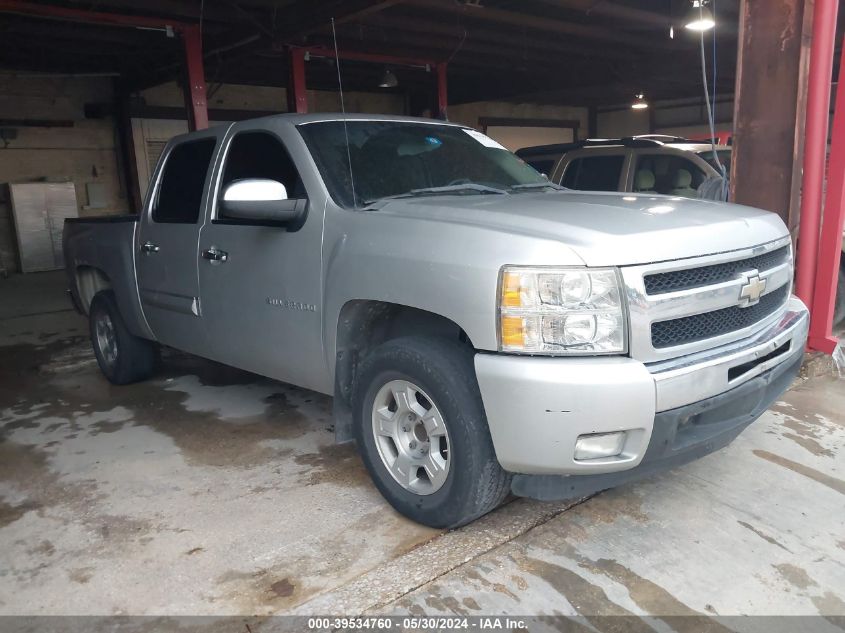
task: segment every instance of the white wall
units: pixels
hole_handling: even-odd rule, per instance
[[[484,101],[449,106],[447,111],[450,121],[461,123],[481,130],[480,119],[487,117],[492,118],[526,119],[527,122],[541,120],[578,121],[577,139],[586,137],[588,122],[588,108],[580,107],[539,104]],[[532,144],[552,143],[558,142],[558,138],[551,138],[540,143],[533,143],[536,139],[532,138]]]
[[[649,133],[649,112],[645,110],[626,109],[607,112],[599,112],[597,116],[597,138],[616,138]]]

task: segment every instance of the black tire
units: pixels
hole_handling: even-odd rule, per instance
[[[470,522],[496,508],[509,494],[511,475],[502,469],[496,458],[474,370],[473,351],[448,340],[431,337],[408,337],[388,341],[372,351],[362,362],[357,378],[353,402],[355,438],[365,464],[378,489],[397,511],[416,522],[435,528],[455,528]],[[393,478],[378,451],[372,422],[373,404],[380,389],[392,380],[405,380],[417,385],[430,396],[442,416],[448,432],[449,471],[441,487],[431,494],[419,494],[406,489]]]
[[[838,278],[837,292],[834,313],[833,324],[837,325],[845,321],[845,261],[840,266]]]
[[[158,356],[156,344],[148,340],[135,336],[129,332],[120,313],[112,291],[99,291],[93,298],[89,311],[89,331],[94,352],[101,371],[112,384],[123,385],[143,380],[154,374]],[[115,353],[112,359],[107,358],[108,352],[98,338],[98,322],[102,323],[101,319],[107,319],[112,325],[115,344]]]

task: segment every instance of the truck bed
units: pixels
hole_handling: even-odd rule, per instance
[[[63,249],[69,288],[75,307],[85,314],[95,293],[104,290],[113,291],[127,326],[135,335],[150,338],[150,333],[144,322],[137,296],[134,259],[135,251],[135,233],[139,219],[139,215],[118,215],[84,218],[66,219],[63,232]]]

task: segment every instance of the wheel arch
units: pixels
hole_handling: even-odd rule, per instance
[[[114,293],[118,308],[127,327],[132,334],[139,337],[153,340],[154,338],[141,315],[141,306],[135,285],[134,272],[118,270],[116,274],[117,278],[101,267],[84,264],[79,264],[73,271],[74,281],[71,285],[71,292],[75,293],[74,300],[78,310],[87,316],[90,311],[91,302],[97,293],[108,289]]]
[[[113,285],[107,274],[99,268],[93,266],[83,265],[77,266],[75,273],[79,306],[86,315],[89,313],[92,300],[97,293],[106,290],[114,290]]]
[[[352,395],[354,391],[358,365],[370,350],[387,341],[409,335],[435,336],[453,340],[456,344],[475,349],[468,335],[459,325],[447,317],[421,309],[401,304],[375,300],[349,300],[341,309],[337,325],[334,366],[334,390],[333,413],[336,441],[340,443],[352,440]]]

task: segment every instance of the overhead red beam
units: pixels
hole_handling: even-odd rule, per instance
[[[190,131],[207,129],[209,124],[203,61],[201,33],[198,25],[186,25],[182,33],[185,51],[186,86],[184,91]]]
[[[158,29],[166,30],[169,26],[174,32],[181,32],[191,24],[174,20],[154,17],[127,15],[62,7],[51,5],[45,5],[19,0],[0,0],[0,12],[10,13],[47,18],[99,24],[118,27]]]
[[[438,63],[430,59],[411,58],[364,52],[348,51],[339,51],[338,56],[342,59],[357,61],[377,63],[401,66],[406,66],[430,68],[434,67]],[[335,58],[335,52],[333,48],[318,46],[311,46],[300,49],[314,57],[322,57]]]
[[[65,20],[125,28],[153,29],[176,33],[182,36],[184,47],[186,76],[185,101],[189,126],[191,130],[204,129],[208,127],[208,117],[205,80],[204,75],[201,32],[198,25],[163,18],[118,14],[38,4],[19,0],[0,0],[0,12],[39,17],[49,19]]]
[[[444,120],[448,120],[447,105],[448,98],[447,93],[447,71],[448,65],[445,61],[435,65],[436,76],[437,98],[437,117]]]
[[[333,58],[337,57],[341,59],[398,66],[420,67],[434,72],[436,77],[437,101],[437,116],[446,120],[447,94],[447,63],[435,61],[430,59],[412,58],[374,53],[351,51],[336,51],[330,47],[312,46],[310,47],[291,47],[289,60],[291,69],[288,90],[288,107],[291,112],[303,113],[307,112],[307,101],[305,83],[305,64],[306,54],[311,56]]]
[[[305,50],[292,47],[289,51],[289,81],[287,91],[289,112],[306,113],[308,108],[305,72]]]

